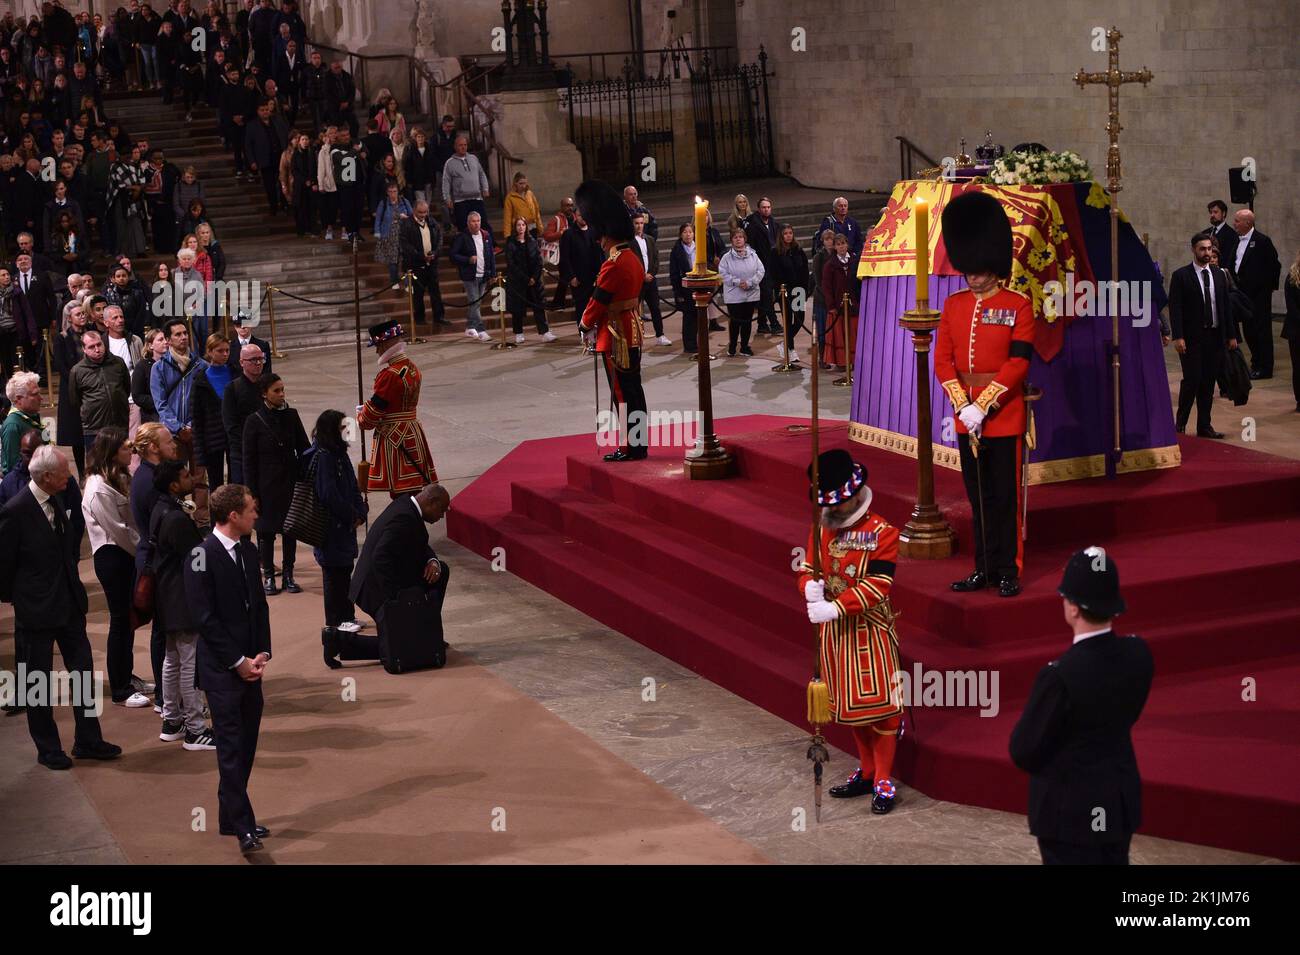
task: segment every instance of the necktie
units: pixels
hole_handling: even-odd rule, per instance
[[[22,281],[24,294],[28,293],[29,277],[29,273],[23,273],[22,277]]]
[[[1201,271],[1203,292],[1203,311],[1204,325],[1207,329],[1213,327],[1213,319],[1211,301],[1211,292],[1208,268]]]
[[[242,548],[240,542],[236,542],[234,552],[238,566],[245,608],[248,608],[250,604],[248,576]]]
[[[57,499],[52,496],[47,500],[53,514],[53,527],[56,533],[61,540],[64,536],[66,527],[64,517]]]

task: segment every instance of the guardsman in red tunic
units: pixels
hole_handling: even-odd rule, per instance
[[[1018,595],[1024,554],[1020,521],[1021,470],[1026,420],[1024,389],[1032,354],[1034,311],[1029,299],[1000,285],[1011,273],[1012,239],[1010,224],[998,200],[984,192],[970,192],[954,198],[942,212],[942,234],[950,261],[965,277],[969,288],[946,298],[935,342],[934,372],[954,408],[962,474],[973,514],[975,571],[951,585],[954,592],[970,592],[996,584],[1002,597]]]
[[[639,254],[632,246],[633,228],[627,207],[618,193],[602,181],[590,180],[581,184],[575,194],[575,201],[584,219],[596,234],[607,257],[600,268],[592,295],[579,321],[579,330],[589,340],[594,337],[595,350],[604,365],[618,419],[628,423],[618,451],[605,455],[605,461],[643,460],[648,454],[648,433],[647,404],[641,379],[642,324],[640,314],[640,299],[645,273]]]
[[[820,625],[821,671],[828,690],[833,721],[852,727],[860,758],[860,766],[844,785],[830,788],[830,796],[844,799],[873,793],[872,812],[886,814],[898,803],[891,772],[903,711],[894,676],[899,672],[898,641],[890,595],[896,568],[898,530],[871,510],[872,495],[865,466],[855,462],[847,451],[836,449],[819,455],[819,488],[815,489],[821,517],[816,540],[810,533],[806,560],[800,565],[798,583],[811,622]],[[813,549],[820,549],[823,580],[813,576]]]
[[[392,497],[418,491],[426,485],[437,483],[438,479],[426,438],[417,417],[421,378],[420,370],[404,353],[403,329],[397,321],[386,321],[370,327],[370,346],[376,348],[379,365],[372,396],[357,411],[358,426],[363,430],[373,430],[371,465],[367,487],[367,491],[387,491]]]

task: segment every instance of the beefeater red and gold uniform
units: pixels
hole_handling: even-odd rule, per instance
[[[1034,313],[1031,301],[1019,293],[1003,288],[981,301],[969,288],[953,294],[945,300],[936,337],[933,372],[946,393],[956,413],[972,402],[986,413],[982,434],[988,437],[1007,437],[1024,434],[1026,426],[1023,386],[1028,373],[1034,338]],[[957,419],[957,432],[965,435],[967,428]]]
[[[636,428],[636,421],[645,422],[647,403],[642,384],[640,366],[643,335],[640,313],[641,293],[645,274],[641,258],[628,242],[618,242],[610,248],[608,257],[599,270],[594,290],[581,318],[580,330],[584,333],[594,329],[596,334],[595,349],[601,356],[607,374],[616,420],[622,420],[618,405],[626,405],[630,435],[640,436],[636,445],[630,443],[628,434],[621,435],[621,450],[635,457],[642,457],[648,452],[648,423]]]
[[[375,379],[373,392],[358,416],[358,425],[364,430],[373,430],[371,465],[367,487],[368,491],[386,491],[391,494],[418,491],[426,484],[437,482],[437,476],[425,435],[417,417],[421,380],[420,370],[404,353],[387,362],[382,361]]]
[[[799,566],[798,587],[802,598],[807,583],[815,579],[811,559],[814,547],[820,547],[825,599],[834,603],[840,611],[837,619],[821,624],[821,664],[823,679],[828,686],[832,718],[840,724],[859,725],[888,722],[878,730],[892,734],[898,731],[896,717],[902,716],[902,702],[893,691],[894,674],[899,671],[898,640],[890,595],[897,562],[898,530],[868,508],[864,516],[846,528],[818,526],[820,540],[815,543],[810,531],[807,559]]]

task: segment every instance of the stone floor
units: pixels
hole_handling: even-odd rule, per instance
[[[456,650],[582,733],[593,747],[629,764],[774,862],[1037,863],[1038,857],[1023,816],[939,802],[903,786],[904,802],[890,817],[872,817],[865,802],[826,801],[822,824],[797,825],[800,812],[811,815],[811,795],[803,732],[588,618],[579,612],[445,540],[443,525],[436,526],[432,542],[457,570],[445,610],[447,634]],[[523,440],[591,429],[593,362],[579,353],[571,324],[558,342],[499,352],[461,339],[409,347],[424,376],[421,417],[435,453],[440,479],[454,494]],[[0,721],[1,862],[121,862],[127,859],[91,798],[67,777],[35,767],[24,726],[12,719]],[[774,344],[765,343],[755,359],[724,359],[713,364],[716,415],[808,413],[807,375],[773,375]],[[357,382],[354,350],[343,348],[300,352],[276,364],[307,427],[326,406],[351,411]],[[1300,415],[1294,415],[1284,349],[1274,381],[1258,383],[1248,408],[1256,423],[1252,447],[1300,459]],[[674,347],[650,349],[645,360],[646,391],[656,409],[695,408],[695,368]],[[1275,860],[1140,836],[1134,842],[1133,861],[1144,863],[1270,862]],[[1235,442],[1244,441],[1234,408],[1219,400],[1215,422]],[[844,418],[849,401],[845,389],[822,388],[826,416]],[[832,754],[831,781],[851,771],[857,762],[842,751]],[[645,678],[654,679],[655,701],[642,701]],[[273,602],[273,623],[286,620],[285,602]],[[7,633],[13,622],[5,607],[0,630]],[[372,377],[372,360],[368,352],[364,378]],[[91,623],[103,631],[102,611]]]

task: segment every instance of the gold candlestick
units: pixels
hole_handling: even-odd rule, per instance
[[[720,281],[720,274],[706,268],[686,274],[683,278],[683,285],[691,290],[697,313],[697,346],[698,392],[701,421],[701,427],[694,446],[685,453],[684,465],[687,477],[696,481],[728,478],[734,469],[734,457],[720,442],[714,431],[707,309],[710,300]]]

